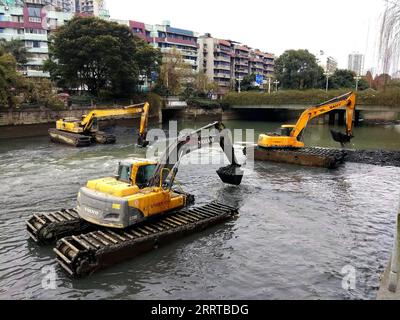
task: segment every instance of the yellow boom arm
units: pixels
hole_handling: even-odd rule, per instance
[[[355,108],[356,100],[355,94],[351,92],[348,93],[325,102],[317,106],[310,108],[303,112],[294,128],[291,133],[291,137],[297,138],[302,131],[307,125],[310,120],[321,115],[342,107],[346,107],[346,133],[348,136],[352,136],[353,124],[353,117]]]
[[[121,108],[113,109],[106,109],[92,110],[89,114],[85,116],[81,122],[81,124],[83,131],[87,131],[91,129],[93,122],[95,118],[101,118],[113,116],[142,113],[141,117],[140,130],[141,135],[145,133],[147,125],[149,108],[149,103],[145,102],[147,103],[141,104],[133,105]]]

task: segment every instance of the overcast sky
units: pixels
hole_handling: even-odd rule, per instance
[[[235,40],[256,48],[279,55],[286,49],[308,49],[315,54],[321,50],[337,59],[341,68],[347,68],[347,55],[355,50],[366,54],[366,68],[376,67],[376,45],[379,31],[378,22],[385,4],[385,0],[239,0],[150,0],[146,1],[118,0],[107,0],[106,4],[112,18],[134,20],[152,24],[158,24],[168,19],[173,27],[192,30],[201,34],[210,33],[215,37]]]

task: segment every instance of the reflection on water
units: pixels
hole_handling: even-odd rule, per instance
[[[119,160],[133,156],[144,156],[145,150],[133,147],[135,140],[129,130],[117,128],[118,144],[114,146],[95,146],[85,149],[77,149],[51,144],[46,137],[0,141],[0,228],[0,298],[53,299],[95,299],[99,298],[124,299],[207,299],[211,298],[222,299],[330,299],[375,299],[380,274],[389,258],[399,197],[399,168],[381,167],[359,164],[348,164],[334,171],[318,168],[306,168],[262,162],[255,164],[254,170],[245,167],[245,176],[240,187],[222,185],[215,172],[220,165],[182,165],[178,177],[185,191],[194,193],[198,205],[216,199],[240,207],[240,216],[234,220],[180,240],[154,251],[81,280],[71,280],[57,270],[57,290],[43,290],[41,267],[55,265],[51,247],[40,248],[27,241],[24,222],[32,212],[47,211],[74,206],[77,190],[89,179],[114,174]],[[393,127],[356,128],[354,147],[400,149],[398,132]],[[307,131],[305,137],[307,143],[312,145],[337,146],[330,139],[328,126],[312,126]],[[228,121],[228,128],[255,128],[256,134],[275,130],[280,124]],[[356,290],[349,292],[342,289],[342,268],[348,265],[355,267],[357,272]],[[179,123],[179,128],[201,126],[207,122]],[[210,151],[215,157],[219,154],[216,148]]]

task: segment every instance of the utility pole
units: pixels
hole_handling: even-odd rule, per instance
[[[359,81],[363,78],[359,75],[355,76],[354,78],[356,81],[356,86],[355,90],[358,91],[358,87]]]
[[[328,92],[329,88],[329,78],[331,75],[331,73],[327,70],[324,74],[326,77],[326,92]]]
[[[270,95],[271,91],[271,79],[269,76],[268,81],[268,92]]]

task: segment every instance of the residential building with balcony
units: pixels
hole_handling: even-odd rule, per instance
[[[316,55],[318,65],[322,67],[324,70],[324,71],[330,73],[328,74],[332,74],[337,70],[338,66],[338,62],[337,61],[334,57],[327,55],[322,49],[318,55]]]
[[[106,8],[105,1],[103,0],[79,0],[75,1],[75,8],[76,12],[81,14],[84,15],[97,16],[103,18],[109,19],[110,17],[109,11]]]
[[[203,72],[207,75],[208,79],[214,81],[219,87],[219,94],[224,94],[234,87],[235,81],[243,78],[251,74],[262,75],[265,79],[274,75],[274,64],[275,58],[273,54],[263,52],[257,49],[254,50],[247,46],[230,40],[224,40],[213,38],[210,34],[206,34],[198,38],[199,46],[199,71]]]
[[[30,0],[20,1],[16,0],[10,6],[10,2],[0,1],[0,39],[4,39],[8,41],[15,39],[23,40],[27,49],[30,54],[27,63],[21,67],[21,72],[25,75],[31,77],[49,77],[48,73],[42,71],[43,62],[48,59],[48,52],[49,34],[53,31],[72,19],[75,14],[80,12],[80,8],[78,3],[82,3],[85,1],[65,0]],[[104,2],[101,1],[101,5],[98,12],[94,10],[93,14],[101,13],[104,8]],[[96,1],[91,1],[95,7]]]
[[[152,25],[130,20],[111,20],[126,25],[131,29],[133,34],[134,34],[148,43],[159,49],[162,53],[167,54],[172,48],[176,48],[182,55],[185,62],[191,66],[194,72],[198,70],[199,66],[198,61],[198,42],[197,44],[198,34],[189,30],[172,27],[169,21],[165,21],[161,24],[157,25]]]
[[[231,73],[232,67],[231,60],[233,56],[233,51],[231,47],[231,43],[229,41],[213,38],[212,38],[210,34],[207,34],[198,38],[199,46],[199,71],[205,73],[209,79],[213,81],[218,85],[220,94],[228,93],[231,85]]]

